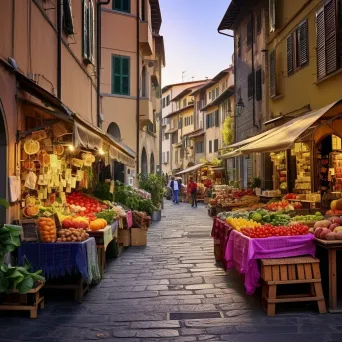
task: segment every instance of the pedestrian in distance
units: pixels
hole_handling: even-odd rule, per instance
[[[193,181],[193,179],[191,176],[187,189],[188,194],[190,194],[192,199],[192,207],[196,207],[197,209],[197,183]]]
[[[172,177],[170,184],[170,188],[172,189],[173,193],[173,201],[175,204],[179,204],[179,200],[178,196],[179,194],[179,190],[180,186],[179,185],[179,181],[174,179],[176,178],[174,177]]]

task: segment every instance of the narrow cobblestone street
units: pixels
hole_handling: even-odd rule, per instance
[[[162,221],[151,228],[148,235],[148,246],[144,248],[129,248],[117,259],[108,264],[104,280],[87,295],[83,304],[77,304],[71,301],[57,301],[47,300],[45,310],[41,311],[38,320],[31,320],[24,314],[17,318],[0,316],[0,341],[25,341],[34,340],[50,342],[94,340],[123,341],[135,342],[142,341],[190,341],[271,342],[306,341],[315,342],[342,341],[342,315],[319,315],[313,310],[297,312],[290,311],[268,318],[262,310],[258,301],[253,297],[245,296],[242,282],[235,271],[228,272],[228,277],[215,263],[213,255],[213,244],[210,235],[212,219],[208,217],[204,205],[194,210],[187,204],[174,205],[167,201]]]

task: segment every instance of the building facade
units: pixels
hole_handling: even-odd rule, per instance
[[[235,115],[235,141],[240,142],[259,133],[264,130],[264,123],[270,118],[268,107],[268,82],[266,81],[268,77],[268,71],[267,46],[269,26],[268,19],[268,0],[260,0],[252,2],[245,0],[240,0],[231,2],[218,28],[219,32],[226,30],[233,32],[234,46],[235,88],[235,96],[236,102],[243,103],[243,110]],[[260,154],[246,157],[240,157],[235,159],[235,167],[237,171],[237,176],[242,186],[247,186],[247,181],[254,177],[260,177],[263,179],[267,179],[264,174],[264,156]]]
[[[161,70],[165,65],[165,58],[163,37],[159,35],[161,24],[161,14],[158,0],[123,0],[118,2],[113,0],[109,4],[102,7],[101,87],[101,111],[103,118],[102,128],[116,139],[122,142],[137,153],[139,168],[137,173],[154,173],[160,170],[160,158],[161,94]],[[124,179],[135,177],[130,168],[123,169],[123,165],[117,165],[118,171],[124,174]]]
[[[162,125],[162,170],[164,174],[171,174],[175,164],[174,154],[173,156],[172,151],[172,142],[171,135],[165,133],[175,128],[172,126],[172,122],[169,115],[177,110],[177,101],[172,101],[173,99],[186,89],[200,85],[207,81],[201,79],[200,81],[186,82],[164,86],[162,90],[162,118],[163,116]]]

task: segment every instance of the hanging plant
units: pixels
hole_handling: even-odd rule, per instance
[[[233,141],[234,136],[231,128],[232,124],[232,119],[229,117],[228,116],[225,120],[223,127],[222,132],[223,141],[225,145],[230,145]]]

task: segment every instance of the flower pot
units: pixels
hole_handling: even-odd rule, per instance
[[[161,210],[155,210],[157,211],[153,211],[152,216],[152,221],[161,221]]]

